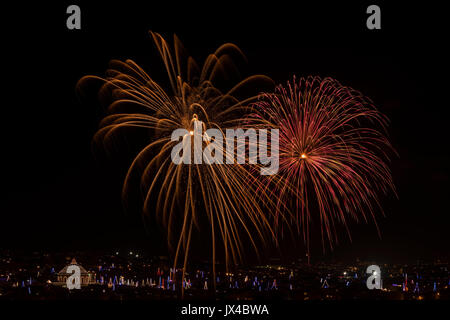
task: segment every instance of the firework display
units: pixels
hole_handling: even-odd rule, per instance
[[[310,245],[310,223],[317,219],[320,223],[322,243],[328,242],[332,249],[337,240],[336,224],[344,225],[351,240],[348,220],[372,220],[377,227],[375,213],[382,210],[379,204],[381,194],[396,193],[388,165],[390,155],[395,154],[386,136],[387,118],[374,107],[370,99],[330,78],[308,77],[288,82],[287,87],[278,86],[275,93],[261,93],[261,83],[272,83],[266,76],[253,76],[243,80],[224,93],[214,86],[217,79],[235,68],[231,58],[235,54],[243,56],[239,48],[232,44],[223,45],[207,58],[201,69],[191,57],[184,58],[185,50],[175,35],[173,50],[158,33],[151,33],[170,80],[171,93],[164,89],[133,61],[113,61],[105,79],[91,76],[81,79],[79,86],[96,79],[103,82],[100,93],[109,96],[108,114],[102,121],[94,140],[107,146],[117,132],[126,135],[125,128],[139,128],[152,131],[153,138],[136,156],[129,169],[123,186],[123,197],[127,199],[133,174],[140,174],[144,213],[154,211],[167,232],[169,247],[174,249],[174,267],[184,251],[183,267],[187,264],[193,228],[199,228],[202,212],[206,213],[211,232],[213,269],[216,261],[216,234],[223,244],[226,264],[235,263],[242,258],[242,234],[248,238],[256,252],[258,247],[253,234],[264,243],[268,238],[277,243],[277,231],[297,229],[301,234],[309,257]],[[245,137],[230,148],[221,144],[219,153],[234,160],[225,164],[201,163],[185,151],[184,146],[196,148],[196,143],[206,148],[212,141],[206,135],[207,128],[214,128],[222,132],[235,127],[279,130],[279,141],[263,147],[261,136],[253,142]],[[279,155],[279,172],[272,175],[257,174],[262,165],[250,160],[251,154],[245,154],[243,163],[237,160],[239,143],[246,151],[264,151]],[[178,142],[171,134],[180,127],[186,131],[182,139],[184,163],[175,164],[169,157]],[[260,94],[240,99],[233,94],[246,86],[253,86]],[[182,212],[181,218],[176,212]]]
[[[130,186],[130,178],[137,170],[141,176],[141,186],[144,196],[144,211],[148,213],[155,208],[158,220],[166,227],[170,247],[175,249],[174,262],[176,267],[181,252],[185,252],[182,266],[186,267],[192,233],[202,218],[199,213],[206,212],[211,232],[213,267],[215,263],[216,234],[223,243],[226,264],[238,262],[242,257],[242,234],[246,235],[256,252],[255,234],[263,243],[270,238],[276,239],[270,221],[271,210],[264,210],[260,203],[266,208],[274,203],[268,193],[257,193],[258,180],[249,180],[250,176],[245,166],[230,164],[174,164],[170,158],[172,149],[178,142],[171,139],[173,130],[184,128],[188,133],[182,140],[191,145],[200,137],[200,143],[206,146],[211,142],[202,140],[202,130],[209,128],[223,129],[234,126],[239,122],[240,111],[245,110],[258,97],[250,96],[240,100],[233,94],[247,86],[271,85],[271,79],[261,75],[252,76],[241,81],[225,93],[214,87],[215,81],[232,67],[232,55],[243,55],[234,44],[225,44],[218,48],[215,53],[208,56],[201,69],[192,58],[183,59],[184,49],[175,35],[173,50],[158,33],[151,33],[167,72],[173,92],[167,92],[133,61],[113,61],[105,79],[93,76],[88,76],[80,80],[79,87],[94,80],[104,82],[100,92],[111,96],[107,115],[102,121],[94,140],[107,146],[116,132],[126,134],[125,128],[141,128],[146,131],[152,130],[154,137],[135,158],[124,181],[123,195],[126,199]],[[226,156],[234,158],[234,148],[231,152],[224,148],[220,151]],[[199,134],[194,134],[196,125],[202,126]],[[152,204],[156,198],[156,209]]]
[[[104,319],[108,310],[116,317],[141,316],[172,318],[225,318],[298,319],[309,308],[316,315],[348,318],[363,315],[357,308],[387,312],[383,302],[402,301],[394,309],[403,319],[425,303],[434,309],[450,300],[449,202],[450,160],[445,70],[448,62],[446,29],[438,7],[390,3],[312,2],[259,4],[182,2],[115,1],[33,2],[15,1],[7,4],[4,70],[5,97],[3,105],[2,194],[0,245],[0,298],[16,315],[27,309],[36,317],[37,308],[18,308],[15,302],[52,301],[61,305],[61,313],[50,302],[48,315],[62,316],[78,311],[81,318],[98,312]],[[73,305],[102,301],[92,312]]]
[[[309,254],[310,222],[317,219],[320,223],[322,243],[328,242],[332,248],[337,239],[336,224],[344,225],[350,238],[350,231],[347,224],[348,220],[372,220],[376,226],[375,211],[382,211],[380,204],[380,194],[396,194],[389,166],[389,156],[395,153],[386,136],[387,118],[374,107],[370,99],[353,89],[342,85],[336,80],[329,78],[311,77],[294,79],[285,86],[278,86],[276,92],[262,95],[261,99],[254,104],[254,113],[248,117],[246,126],[255,127],[272,127],[280,129],[279,157],[280,167],[278,175],[266,177],[266,188],[276,188],[280,202],[289,201],[294,208],[295,218],[294,223],[301,232]]]

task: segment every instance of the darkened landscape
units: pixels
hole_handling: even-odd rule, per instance
[[[186,287],[186,300],[215,300],[232,299],[252,301],[280,299],[306,301],[341,300],[448,300],[450,292],[449,263],[444,261],[418,261],[413,264],[381,264],[383,279],[382,291],[371,291],[366,288],[366,267],[374,261],[355,261],[352,265],[338,262],[314,262],[311,266],[302,260],[284,264],[278,259],[273,259],[270,264],[250,266],[237,266],[233,272],[226,272],[224,268],[216,274],[217,289],[215,294],[208,290],[212,285],[212,275],[209,261],[191,266],[185,280],[181,282],[181,270],[173,271],[167,256],[149,257],[140,250],[124,250],[103,254],[95,252],[87,254],[70,252],[78,257],[75,263],[79,263],[86,271],[89,282],[84,284],[79,292],[71,292],[64,288],[66,283],[59,280],[65,264],[73,263],[73,259],[65,254],[51,254],[40,252],[17,256],[3,251],[0,269],[0,300],[45,300],[64,301],[77,299],[114,301],[133,300],[178,300],[180,293],[180,286]]]

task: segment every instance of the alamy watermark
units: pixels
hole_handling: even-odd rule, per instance
[[[371,265],[367,267],[366,272],[366,273],[371,275],[367,278],[366,285],[369,290],[378,289],[382,289],[381,272],[380,267],[376,265]]]
[[[225,136],[223,131],[215,128],[210,128],[206,130],[203,122],[198,120],[193,120],[194,126],[193,130],[182,129],[182,128],[174,130],[171,136],[171,141],[178,142],[173,148],[171,152],[171,159],[173,163],[177,165],[184,164],[237,164],[241,165],[246,164],[261,164],[260,175],[273,175],[277,173],[279,168],[279,130],[277,129],[236,129],[225,129]],[[270,144],[269,141],[269,131],[270,133]],[[246,155],[248,149],[248,158]]]

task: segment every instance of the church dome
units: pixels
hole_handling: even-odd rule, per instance
[[[68,273],[67,270],[69,266],[74,265],[78,266],[80,269],[80,273],[81,275],[85,274],[89,274],[88,273],[85,268],[78,264],[77,263],[75,258],[73,258],[70,264],[66,266],[58,272],[58,275],[70,275],[73,273]]]

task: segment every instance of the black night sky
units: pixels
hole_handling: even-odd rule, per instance
[[[70,3],[15,5],[4,10],[6,25],[3,29],[2,98],[2,184],[0,248],[32,250],[105,249],[120,247],[142,247],[164,254],[164,241],[152,227],[146,232],[139,212],[123,212],[120,195],[125,167],[116,159],[96,159],[91,148],[91,140],[104,113],[99,104],[80,102],[74,89],[78,79],[87,74],[103,75],[110,59],[132,59],[140,65],[155,79],[165,80],[160,61],[147,30],[159,32],[169,39],[175,31],[191,55],[200,61],[224,42],[233,42],[243,50],[249,61],[244,74],[261,73],[269,75],[279,84],[298,76],[316,75],[333,77],[372,98],[380,110],[390,118],[390,138],[400,156],[391,162],[399,199],[386,199],[384,205],[386,217],[378,217],[383,238],[378,237],[374,225],[352,224],[353,244],[342,235],[342,241],[335,251],[322,254],[320,243],[313,251],[319,260],[333,258],[350,261],[356,258],[390,262],[449,257],[450,223],[449,189],[448,79],[447,74],[448,54],[446,33],[438,26],[442,21],[438,15],[442,8],[421,8],[404,4],[397,7],[382,3],[382,30],[370,31],[365,26],[367,4],[318,4],[313,6],[297,5],[277,1],[269,4],[259,2],[245,9],[243,3],[219,2],[221,6],[169,4],[156,7],[153,1],[115,4],[101,2],[73,1],[81,6],[82,30],[66,30],[66,9]],[[304,254],[300,245],[295,252],[287,252],[288,257],[297,257]]]

